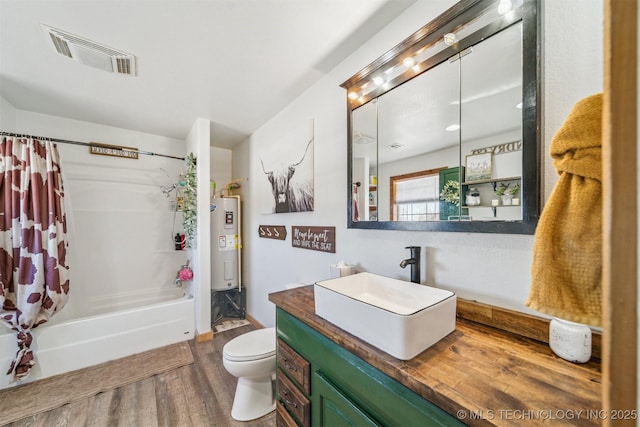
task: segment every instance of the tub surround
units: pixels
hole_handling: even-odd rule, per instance
[[[554,416],[554,422],[563,422],[558,418],[566,413],[566,422],[574,423],[580,415],[580,425],[600,425],[602,419],[595,415],[601,408],[600,362],[595,358],[585,364],[574,364],[556,357],[545,343],[517,334],[459,317],[455,331],[430,348],[408,361],[398,360],[335,326],[315,314],[313,285],[300,288],[270,294],[268,299],[281,309],[422,397],[464,423],[472,425],[512,425],[525,419],[528,425],[544,422],[542,418]],[[488,307],[478,310],[470,309],[474,304],[464,304],[461,311],[475,317],[484,323],[489,323],[505,310],[497,309],[494,314]],[[539,335],[544,320],[525,335]],[[523,323],[536,325],[534,320]]]

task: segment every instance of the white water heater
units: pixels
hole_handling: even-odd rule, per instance
[[[234,197],[214,198],[211,204],[211,289],[217,291],[237,288],[241,285],[240,276],[240,218],[240,201],[238,196]]]

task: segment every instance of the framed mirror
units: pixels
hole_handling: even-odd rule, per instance
[[[540,213],[539,68],[539,8],[537,0],[475,0],[458,3],[342,84],[347,91],[348,115],[348,227],[355,228],[406,230],[486,232],[533,234]]]

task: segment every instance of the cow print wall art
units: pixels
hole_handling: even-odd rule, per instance
[[[283,133],[282,137],[263,148],[259,155],[260,171],[258,176],[262,175],[260,189],[262,212],[269,213],[305,212],[314,210],[314,122],[312,118],[308,122]]]

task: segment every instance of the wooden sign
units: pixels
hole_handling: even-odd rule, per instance
[[[117,146],[91,142],[89,145],[89,150],[90,154],[116,157],[132,159],[138,159],[138,149],[136,148]]]
[[[292,226],[292,247],[295,247],[325,252],[335,253],[335,227]]]
[[[259,237],[263,238],[267,238],[281,240],[285,240],[287,232],[285,226],[264,225],[259,225],[258,231]]]

